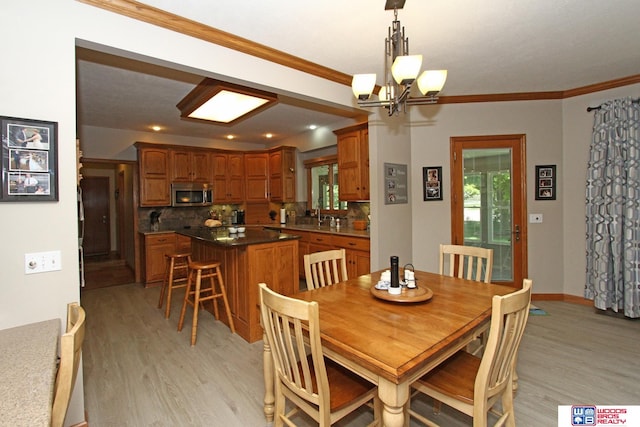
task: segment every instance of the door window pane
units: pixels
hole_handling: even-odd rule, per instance
[[[513,279],[512,262],[512,223],[511,150],[507,148],[498,148],[494,149],[463,149],[464,193],[464,245],[477,246],[494,249],[492,281],[507,281]]]

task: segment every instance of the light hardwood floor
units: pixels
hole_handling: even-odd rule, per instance
[[[262,410],[263,399],[262,342],[248,344],[207,312],[200,312],[197,346],[189,346],[191,314],[187,314],[185,327],[181,333],[176,331],[182,294],[178,291],[170,319],[164,319],[163,311],[156,308],[160,288],[144,289],[139,283],[85,291],[81,302],[87,313],[87,329],[83,353],[85,402],[90,427],[131,426],[192,426],[249,427],[266,425]],[[594,313],[593,308],[559,302],[534,302],[537,306],[547,311],[549,316],[530,316],[518,359],[519,390],[515,400],[517,426],[557,426],[557,406],[576,404],[640,404],[640,325],[638,321]],[[471,419],[446,408],[435,420],[443,426],[471,426]],[[371,421],[371,414],[366,411],[337,424],[342,427],[359,427]],[[430,402],[422,398],[413,404],[422,412],[431,417]],[[313,422],[301,417],[299,426],[313,426]]]

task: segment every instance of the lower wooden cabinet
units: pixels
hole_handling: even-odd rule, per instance
[[[353,278],[370,273],[370,240],[367,238],[332,234],[301,231],[294,229],[281,229],[284,233],[300,236],[299,245],[299,264],[300,278],[305,280],[304,261],[304,255],[311,253],[343,248],[346,252],[347,268],[348,277]]]
[[[165,254],[176,250],[176,234],[173,232],[165,233],[142,234],[142,252],[143,257],[142,264],[143,268],[142,280],[146,287],[161,284],[164,278],[165,270]]]
[[[338,236],[334,235],[332,238],[333,245],[338,248],[344,248],[346,253],[347,265],[347,273],[349,278],[357,277],[366,274],[370,273],[370,240],[363,238],[356,238],[345,236]]]
[[[165,254],[172,252],[191,252],[191,238],[171,232],[164,233],[141,234],[142,258],[142,264],[143,268],[142,275],[142,280],[146,288],[147,287],[160,285],[164,279],[166,264]]]

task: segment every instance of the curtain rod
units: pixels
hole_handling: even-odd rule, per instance
[[[586,111],[589,112],[593,111],[594,110],[598,110],[600,109],[602,105],[599,105],[595,107],[587,107]],[[639,103],[640,99],[639,97],[638,99],[634,99],[633,98],[632,103],[636,104]]]

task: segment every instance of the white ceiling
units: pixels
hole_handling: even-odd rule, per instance
[[[640,74],[640,38],[638,32],[640,0],[408,0],[397,16],[405,28],[412,54],[423,53],[423,68],[448,68],[448,80],[441,95],[460,95],[555,91],[566,90]],[[384,0],[333,0],[313,1],[287,0],[247,0],[225,1],[201,0],[144,0],[145,3],[348,74],[376,72],[380,84],[384,71],[384,40],[394,12],[384,10]],[[78,110],[80,125],[146,130],[151,123],[166,126],[166,133],[218,139],[231,132],[244,142],[264,142],[263,133],[272,132],[280,138],[303,132],[309,123],[324,125],[344,121],[343,117],[291,104],[285,99],[275,106],[231,128],[180,121],[176,105],[203,77],[152,67],[79,49],[78,72]]]

